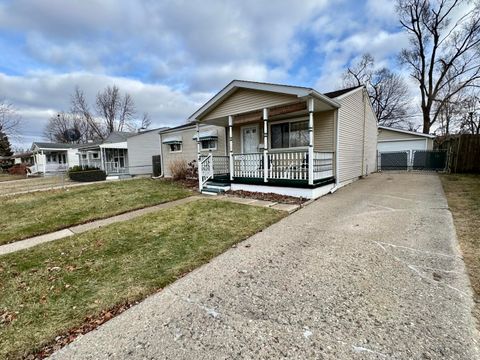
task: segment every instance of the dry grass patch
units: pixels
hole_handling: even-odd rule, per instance
[[[475,312],[478,320],[480,321],[480,219],[480,175],[456,175],[442,175],[442,184],[447,197],[449,207],[452,212],[456,229],[457,235],[473,288],[477,306]]]
[[[233,245],[284,217],[285,213],[270,209],[213,200],[200,200],[195,202],[146,215],[131,221],[124,222],[0,257],[0,319],[6,318],[0,322],[0,358],[14,358],[37,352],[57,337],[72,333],[70,329],[80,327],[86,322],[120,305],[142,299],[164,287],[186,273],[207,262]]]
[[[192,194],[191,190],[186,189],[181,185],[166,181],[146,179],[138,179],[103,183],[57,190],[24,194],[15,196],[9,196],[0,198],[2,202],[2,210],[0,218],[0,244],[3,244],[54,231],[74,225],[119,214],[129,211],[186,197]]]

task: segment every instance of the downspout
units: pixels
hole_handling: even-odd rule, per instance
[[[338,107],[335,111],[335,132],[336,130],[335,137],[335,155],[334,153],[335,159],[335,185],[330,191],[330,193],[334,193],[339,187],[339,135],[340,131],[339,130],[339,124]]]

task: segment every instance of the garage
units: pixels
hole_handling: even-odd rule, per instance
[[[382,126],[378,126],[378,139],[377,148],[379,155],[379,168],[383,170],[406,170],[414,165],[414,152],[418,154],[426,154],[433,149],[433,140],[435,136],[416,132]],[[416,157],[421,160],[421,155]]]
[[[433,150],[433,140],[436,136],[416,132],[398,129],[382,126],[378,126],[378,143],[377,148],[378,152],[388,152],[407,151],[411,152],[413,150]]]

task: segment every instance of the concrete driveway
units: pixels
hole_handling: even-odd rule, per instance
[[[422,174],[384,174],[370,176],[321,199],[249,239],[155,295],[94,331],[80,338],[52,356],[59,359],[231,359],[272,358],[347,359],[479,359],[477,344],[478,336],[471,313],[473,304],[470,287],[458,249],[451,215],[438,176]]]

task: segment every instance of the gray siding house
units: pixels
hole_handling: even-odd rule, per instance
[[[160,132],[169,129],[165,127],[144,131],[132,136],[127,139],[127,144],[129,160],[129,171],[130,175],[149,175],[153,174],[152,159],[153,156],[160,155],[161,151]]]

